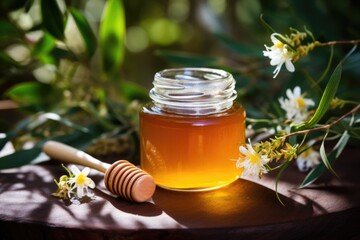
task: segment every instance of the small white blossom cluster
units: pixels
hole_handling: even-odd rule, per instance
[[[242,168],[243,170],[242,176],[256,177],[260,177],[263,173],[267,173],[267,169],[265,165],[271,160],[265,155],[262,155],[256,152],[253,148],[250,141],[249,140],[249,144],[246,144],[246,147],[242,146],[239,147],[239,151],[242,153],[242,157],[239,158],[236,162],[236,167],[238,168]]]
[[[315,104],[313,100],[306,98],[305,99],[301,93],[301,90],[299,86],[296,86],[292,92],[291,88],[286,90],[286,94],[288,98],[284,99],[282,96],[279,100],[280,105],[282,109],[286,111],[286,116],[287,120],[291,121],[296,124],[298,124],[304,121],[308,118],[309,114],[309,107],[314,106]]]
[[[300,59],[301,57],[306,55],[316,47],[316,42],[312,35],[309,31],[303,32],[297,31],[299,30],[292,29],[290,36],[277,33],[273,33],[270,38],[273,45],[269,47],[265,44],[265,51],[263,51],[263,55],[270,58],[270,65],[276,66],[274,72],[274,79],[278,75],[284,63],[286,68],[289,72],[294,72],[295,68],[293,63]],[[309,38],[312,38],[309,43]]]
[[[296,160],[297,168],[298,166],[299,171],[304,172],[306,172],[320,164],[320,159],[321,157],[319,152],[315,150],[312,146],[315,142],[316,141],[309,141],[305,146],[307,149],[299,155],[299,156]]]
[[[240,146],[239,149],[241,156],[237,159],[236,163],[236,167],[243,170],[242,175],[246,177],[255,177],[260,178],[264,174],[268,173],[268,164],[273,161],[277,161],[282,158],[286,161],[290,161],[296,158],[296,164],[298,168],[301,172],[306,172],[315,167],[320,163],[320,154],[312,147],[307,143],[306,150],[302,152],[298,157],[297,155],[298,147],[296,146],[294,147],[287,143],[285,144],[285,148],[279,149],[275,147],[275,149],[268,149],[265,151],[260,151],[254,150],[260,146],[263,148],[269,145],[270,141],[255,144],[253,148],[249,140],[249,144],[246,144],[246,146]]]
[[[239,147],[240,156],[236,162],[236,167],[244,170],[243,171],[242,175],[253,177],[261,177],[261,175],[268,172],[268,163],[282,159],[289,161],[296,158],[296,163],[300,171],[307,171],[311,168],[313,168],[320,163],[320,154],[312,148],[313,142],[306,143],[305,149],[298,157],[299,145],[292,146],[286,142],[283,149],[283,140],[280,138],[275,138],[268,141],[257,143],[252,146],[249,139],[249,144]],[[303,122],[309,117],[309,107],[315,105],[313,100],[303,97],[300,87],[296,86],[293,91],[288,88],[286,92],[287,98],[280,98],[279,100],[281,108],[286,111],[286,119],[296,124]]]
[[[284,63],[286,68],[289,72],[294,72],[295,68],[292,62],[292,61],[294,57],[294,52],[289,49],[287,45],[277,39],[276,36],[278,36],[284,38],[283,36],[277,33],[273,33],[271,36],[271,40],[273,44],[270,48],[266,44],[265,46],[266,50],[264,52],[263,50],[263,55],[270,58],[270,65],[275,66],[277,66],[276,67],[273,73],[274,73],[274,77],[272,78],[276,78],[276,77],[280,71]]]
[[[92,197],[93,195],[92,191],[88,188],[94,188],[95,184],[92,179],[87,176],[90,172],[90,168],[86,167],[81,171],[74,165],[70,165],[70,170],[63,166],[69,174],[69,176],[65,175],[60,177],[59,181],[54,180],[58,187],[57,191],[51,195],[61,198],[67,198],[71,199],[73,197],[80,199],[85,196]]]

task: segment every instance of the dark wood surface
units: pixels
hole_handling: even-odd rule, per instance
[[[241,179],[221,189],[204,192],[176,192],[157,188],[151,201],[143,203],[134,203],[112,196],[105,188],[103,181],[103,174],[93,170],[91,176],[96,183],[95,198],[86,200],[79,205],[70,204],[66,201],[50,196],[57,189],[53,181],[65,173],[58,162],[51,161],[41,164],[24,166],[19,168],[0,171],[0,239],[241,239],[360,239],[360,150],[346,151],[334,166],[340,178],[339,179],[327,174],[309,188],[297,189],[305,175],[292,166],[284,173],[279,184],[279,191],[285,206],[279,204],[274,192],[275,176],[270,174],[257,181]]]

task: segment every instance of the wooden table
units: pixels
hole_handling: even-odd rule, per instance
[[[217,190],[191,193],[170,191],[157,188],[152,200],[145,203],[133,203],[111,196],[104,186],[102,174],[92,171],[91,176],[97,184],[95,191],[95,199],[89,199],[79,205],[69,204],[63,200],[50,196],[57,189],[53,181],[65,173],[58,162],[51,161],[37,165],[30,165],[19,168],[0,171],[0,239],[85,239],[89,240],[108,239],[273,239],[360,239],[360,150],[352,150],[344,153],[342,157],[336,162],[335,167],[340,180],[327,174],[308,189],[297,189],[305,175],[292,166],[284,173],[279,185],[279,191],[285,206],[281,205],[276,198],[274,191],[274,175],[265,175],[261,180],[253,181],[241,179],[227,186]]]

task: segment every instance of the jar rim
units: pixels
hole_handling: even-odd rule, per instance
[[[165,69],[156,73],[154,79],[154,80],[158,80],[159,79],[173,81],[178,79],[171,77],[168,76],[171,74],[177,73],[181,73],[185,74],[182,76],[189,76],[189,73],[195,73],[193,72],[203,73],[203,79],[196,78],[198,79],[190,78],[186,79],[186,78],[181,79],[183,81],[199,82],[212,80],[210,81],[222,81],[225,79],[232,78],[231,74],[223,70],[219,69],[200,67],[190,67],[188,68],[175,68]],[[216,73],[216,77],[214,76]]]
[[[235,89],[235,80],[231,74],[221,69],[190,67],[192,68],[175,68],[163,70],[155,74],[153,83],[154,87],[150,91],[150,97],[158,107],[167,111],[189,115],[200,115],[216,113],[229,109],[237,96]]]

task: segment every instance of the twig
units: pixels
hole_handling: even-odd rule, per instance
[[[317,41],[315,42],[315,46],[330,46],[338,44],[350,44],[355,45],[360,44],[360,40],[344,40],[342,41],[332,41],[324,43],[322,43]]]
[[[284,136],[282,137],[287,138],[293,136],[302,134],[306,134],[312,132],[320,130],[328,129],[335,125],[346,117],[356,112],[360,109],[360,104],[359,104],[356,106],[350,111],[334,121],[335,122],[329,123],[331,124],[324,125],[320,127],[309,129],[304,130],[291,133]]]

